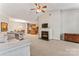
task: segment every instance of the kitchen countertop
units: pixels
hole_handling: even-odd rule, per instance
[[[6,50],[14,49],[22,46],[29,46],[31,43],[32,42],[27,39],[21,40],[14,39],[10,39],[12,40],[8,40],[8,41],[4,43],[0,43],[0,54],[4,53]]]

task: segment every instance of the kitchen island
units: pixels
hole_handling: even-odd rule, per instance
[[[11,39],[12,40],[8,40],[8,41],[4,43],[0,43],[0,56],[30,56],[30,46],[31,42],[29,40],[25,39],[23,40]]]

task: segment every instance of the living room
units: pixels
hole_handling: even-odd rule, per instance
[[[27,39],[32,41],[30,42],[29,40],[29,46],[27,50],[29,52],[26,54],[23,53],[22,55],[41,56],[39,55],[43,56],[43,55],[45,56],[50,55],[48,56],[61,55],[79,55],[77,52],[79,52],[78,49],[79,51],[78,45],[79,47],[79,34],[78,36],[79,32],[78,24],[79,14],[79,3],[0,3],[0,10],[1,8],[0,15],[0,23],[1,27],[0,31],[2,36],[3,36],[2,33],[5,34],[5,32],[8,33],[8,39],[10,39],[15,38],[20,40],[21,42],[23,39]],[[26,51],[21,50],[20,51],[18,54],[12,52],[11,56],[12,55],[20,55],[19,53],[24,52]],[[6,41],[2,39],[1,40],[0,38],[0,42],[3,43]],[[7,54],[5,55],[11,55],[9,54],[5,53]],[[48,48],[52,47],[51,48],[51,49]],[[25,43],[24,40],[23,42]],[[25,48],[23,49],[25,50]],[[75,43],[76,42],[78,43]],[[63,47],[60,47],[61,46]],[[56,48],[53,48],[54,47]]]

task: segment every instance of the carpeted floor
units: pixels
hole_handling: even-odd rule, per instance
[[[58,40],[44,41],[46,40],[36,39],[31,39],[32,42],[31,47],[31,56],[79,56],[79,44],[77,43],[70,42]]]

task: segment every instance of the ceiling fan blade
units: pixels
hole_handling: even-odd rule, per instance
[[[36,10],[34,9],[29,9],[32,10]]]
[[[39,9],[42,7],[39,5],[38,8]]]
[[[43,8],[47,8],[47,6],[43,6]]]
[[[44,13],[45,13],[45,10],[40,10]]]
[[[38,12],[35,13],[38,14]]]
[[[33,3],[37,6],[39,4],[35,3]]]

